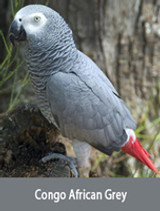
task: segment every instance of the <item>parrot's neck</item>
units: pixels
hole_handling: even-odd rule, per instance
[[[25,52],[26,62],[30,75],[31,80],[36,90],[37,89],[41,89],[41,90],[45,88],[46,82],[50,76],[60,71],[65,72],[70,72],[75,62],[77,57],[78,51],[74,43],[75,42],[66,42],[64,43],[57,43],[53,45],[51,45],[45,48],[44,47],[43,45],[38,48],[30,47],[31,46],[26,47]]]
[[[29,48],[27,49],[25,54],[27,66],[29,70],[32,74],[35,74],[41,76],[45,76],[56,73],[56,72],[61,71],[69,71],[70,67],[71,69],[72,64],[75,60],[77,54],[77,50],[74,44],[73,45],[67,46],[67,45],[62,48],[59,48],[59,46],[49,46],[48,49],[36,49],[36,50]]]

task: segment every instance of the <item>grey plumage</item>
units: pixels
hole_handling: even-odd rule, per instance
[[[55,115],[59,126],[63,135],[72,139],[76,139],[87,142],[105,153],[110,154],[115,150],[119,150],[122,145],[126,142],[127,138],[124,129],[127,128],[135,128],[135,124],[125,104],[118,96],[117,92],[102,72],[89,58],[82,53],[78,51],[76,60],[74,60],[74,64],[70,71],[70,72],[61,71],[54,74],[49,80],[47,84],[47,89],[48,99],[51,110]]]
[[[118,151],[122,145],[127,141],[127,135],[124,128],[136,129],[136,125],[128,109],[122,99],[119,97],[117,92],[111,83],[105,75],[91,59],[81,52],[77,50],[72,37],[72,32],[61,16],[50,8],[40,5],[30,5],[20,10],[16,15],[15,19],[18,23],[19,17],[24,19],[35,13],[41,13],[45,16],[44,23],[39,25],[39,28],[32,32],[30,25],[31,23],[22,22],[25,32],[26,30],[27,40],[22,44],[25,51],[26,62],[30,73],[30,77],[36,92],[39,106],[42,112],[46,118],[56,124],[56,126],[60,128],[62,135],[72,140],[76,139],[80,141],[86,142],[103,152],[110,155],[114,150]],[[42,21],[44,17],[40,15]]]

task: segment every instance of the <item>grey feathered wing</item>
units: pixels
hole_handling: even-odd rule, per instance
[[[122,99],[119,97],[117,92],[101,70],[96,65],[96,64],[85,55],[79,51],[77,59],[70,72],[60,72],[53,74],[47,84],[47,92],[49,104],[54,118],[59,126],[63,135],[71,139],[76,139],[80,141],[84,141],[88,143],[106,154],[111,154],[115,149],[117,152],[126,140],[127,136],[124,130],[126,128],[136,129],[136,125],[128,109]]]

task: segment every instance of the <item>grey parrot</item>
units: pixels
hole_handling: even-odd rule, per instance
[[[79,168],[88,168],[90,164],[88,160],[90,155],[91,145],[105,154],[111,155],[113,151],[118,151],[121,149],[139,160],[145,164],[156,173],[158,172],[150,158],[150,154],[143,148],[137,139],[134,132],[136,125],[127,107],[107,77],[92,60],[76,48],[72,35],[72,31],[62,17],[57,12],[46,6],[42,5],[28,5],[18,11],[9,29],[9,38],[13,44],[18,43],[18,46],[24,50],[25,61],[28,68],[31,81],[35,89],[37,99],[39,107],[43,115],[60,129],[62,135],[72,140],[74,150],[76,155]],[[48,154],[43,160],[44,162],[53,156]]]

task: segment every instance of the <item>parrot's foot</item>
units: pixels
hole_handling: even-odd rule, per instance
[[[77,177],[75,178],[79,177],[78,171],[77,170],[75,166],[76,164],[77,166],[77,162],[76,158],[71,158],[73,157],[66,156],[62,154],[56,153],[49,153],[51,154],[47,155],[40,160],[44,163],[45,163],[52,160],[56,159],[60,159],[66,162],[68,166],[69,166],[72,173],[74,177]]]

